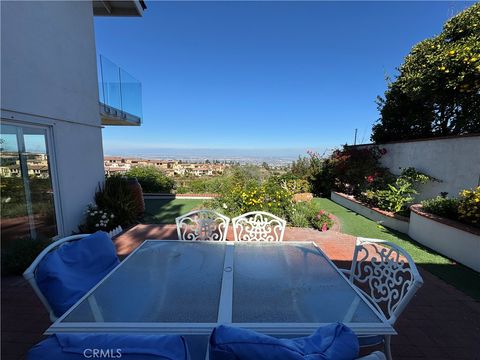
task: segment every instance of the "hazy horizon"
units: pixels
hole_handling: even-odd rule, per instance
[[[316,148],[220,148],[162,148],[147,148],[111,149],[104,152],[105,156],[118,156],[157,159],[188,160],[193,161],[215,160],[238,161],[242,163],[259,163],[266,162],[272,164],[283,164],[295,160],[300,156],[308,156],[307,151],[314,151],[322,155],[328,153],[332,150],[326,147]]]

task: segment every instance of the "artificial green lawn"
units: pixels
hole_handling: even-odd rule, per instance
[[[333,214],[339,219],[341,226],[341,232],[356,236],[381,239],[393,242],[405,249],[412,257],[416,264],[435,275],[468,294],[477,300],[480,300],[480,274],[472,270],[454,262],[417,243],[406,235],[383,227],[375,222],[366,218],[335,203],[329,199],[323,198],[315,198],[314,201],[320,204],[322,209]]]
[[[175,224],[175,218],[188,212],[201,204],[206,200],[196,199],[150,199],[145,201],[145,207],[146,207],[144,219],[144,223],[155,224]]]

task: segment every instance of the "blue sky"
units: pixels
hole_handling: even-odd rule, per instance
[[[140,127],[108,127],[103,130],[105,154],[154,152],[162,148],[227,148],[260,149],[265,152],[272,148],[306,149],[311,148],[323,149],[353,142],[354,129],[358,127],[358,141],[368,142],[372,125],[378,117],[375,99],[386,91],[385,75],[395,76],[395,70],[415,43],[439,33],[446,18],[472,3],[464,2],[150,2],[143,18],[95,18],[95,27],[97,51],[110,59],[142,82],[144,124]]]

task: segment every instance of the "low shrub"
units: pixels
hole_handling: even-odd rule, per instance
[[[154,166],[137,166],[131,168],[126,174],[127,177],[135,177],[138,181],[142,187],[143,191],[149,193],[167,193],[171,192],[174,188],[175,184],[174,180],[170,178],[162,171]]]
[[[303,179],[299,179],[294,175],[290,173],[265,177],[260,173],[252,171],[249,167],[239,167],[231,169],[224,179],[223,185],[218,187],[220,197],[204,202],[203,207],[214,208],[230,217],[235,217],[251,211],[264,211],[285,219],[289,225],[300,227],[312,227],[324,231],[328,230],[333,224],[331,216],[325,212],[314,202],[304,202],[294,203],[294,193],[306,192],[309,188],[308,182]]]
[[[86,216],[86,220],[84,230],[89,233],[92,233],[100,230],[108,232],[112,230],[117,226],[117,222],[114,214],[106,210],[99,209],[95,204],[89,204],[85,212]],[[125,224],[119,224],[122,225],[127,225]]]
[[[475,226],[480,227],[480,186],[470,190],[463,190],[460,194],[459,203],[458,207],[459,219],[464,222]]]
[[[127,178],[122,176],[115,175],[106,178],[104,184],[100,185],[94,196],[95,204],[88,205],[86,211],[86,219],[85,223],[79,226],[80,232],[91,233],[100,230],[111,230],[119,226],[125,227],[136,222],[138,215],[138,207],[131,187]],[[100,227],[100,221],[102,218],[102,227]],[[105,220],[108,215],[108,221]]]
[[[320,206],[313,202],[311,203],[300,203],[296,204],[288,218],[290,225],[297,227],[312,227],[318,230],[322,231],[326,231],[332,227],[333,223],[332,216],[328,213],[321,209]]]
[[[386,184],[386,188],[374,190],[367,190],[361,193],[358,197],[359,200],[371,206],[375,206],[382,210],[390,211],[396,214],[408,215],[409,209],[409,205],[414,201],[414,195],[418,194],[417,189],[418,185],[427,183],[429,181],[439,181],[413,168],[406,168],[402,170],[401,175],[397,178],[393,184]]]
[[[289,224],[292,226],[296,227],[307,228],[311,226],[310,219],[309,215],[307,211],[303,211],[303,210],[299,205],[301,204],[297,204],[289,216]]]
[[[460,192],[458,199],[452,198],[448,198],[445,196],[437,196],[436,198],[422,201],[422,206],[424,210],[430,213],[468,224],[476,227],[480,227],[480,186],[473,189],[467,189]]]
[[[1,267],[2,275],[21,275],[33,261],[43,249],[51,243],[51,239],[42,239],[21,238],[17,239],[13,239],[2,244],[1,263]]]
[[[282,181],[282,186],[294,194],[304,193],[308,193],[312,190],[311,189],[310,183],[306,180],[302,179],[289,179],[291,180],[286,180]]]
[[[229,180],[228,176],[217,176],[209,178],[188,178],[178,179],[176,183],[176,194],[194,193],[192,194],[218,193],[225,185]]]
[[[458,214],[459,216],[458,209],[459,203],[458,199],[439,196],[435,197],[435,198],[422,201],[421,203],[423,210],[436,215],[448,218],[454,219],[458,219]]]
[[[227,216],[234,217],[250,211],[266,211],[283,218],[287,217],[293,207],[293,193],[287,189],[283,188],[273,177],[265,181],[260,183],[255,180],[249,180],[245,182],[238,181],[230,187],[223,190],[220,197],[214,200],[217,207],[221,208]]]

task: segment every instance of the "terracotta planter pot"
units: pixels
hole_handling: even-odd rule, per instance
[[[131,188],[133,194],[137,212],[137,215],[142,215],[145,211],[145,204],[143,196],[143,191],[141,186],[137,179],[138,178],[131,178],[128,183],[130,188]]]
[[[313,198],[313,194],[311,193],[297,193],[299,194],[294,194],[293,199],[293,200],[295,203],[302,202],[310,202]]]

